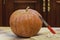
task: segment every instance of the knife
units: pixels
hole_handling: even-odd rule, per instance
[[[49,30],[52,34],[56,34],[55,30],[53,30],[51,26],[45,21],[41,15],[39,16],[44,24]]]

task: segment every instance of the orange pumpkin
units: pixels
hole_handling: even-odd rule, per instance
[[[42,26],[42,22],[40,18],[39,17],[40,14],[36,11],[32,9],[27,9],[29,10],[25,9],[19,9],[21,10],[17,10],[11,14],[13,15],[10,16],[10,20],[9,23],[10,21],[10,26],[12,30],[17,36],[26,37],[30,37],[37,34],[39,30],[40,30]]]

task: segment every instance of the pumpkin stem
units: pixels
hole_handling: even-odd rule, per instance
[[[28,6],[27,5],[26,12],[27,12],[30,7]]]

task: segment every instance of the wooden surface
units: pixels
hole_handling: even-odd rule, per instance
[[[43,12],[43,2],[44,4],[43,0],[0,0],[0,27],[1,25],[4,26],[8,26],[9,24],[9,20],[10,16],[12,13],[13,12],[18,9],[24,9],[28,6],[30,6],[31,9],[34,9],[38,11],[39,13],[40,11],[40,13],[43,17],[48,23],[49,24],[52,26],[57,26],[55,27],[60,26],[60,0],[50,0],[50,11],[48,13],[48,9],[47,5],[48,7],[48,2],[47,1],[49,0],[47,0],[45,1],[46,7],[45,5],[46,11],[47,12]],[[4,3],[4,1],[5,1],[5,2]]]
[[[2,24],[2,0],[0,0],[0,27]]]
[[[39,34],[30,38],[24,38],[18,37],[12,32],[10,27],[0,27],[0,40],[60,40],[60,37],[54,38],[56,37],[51,38],[53,37],[47,37],[48,34],[50,34],[49,30],[46,28],[41,28],[41,30],[37,33]],[[54,28],[54,29],[57,33],[58,34],[60,35],[60,28]]]

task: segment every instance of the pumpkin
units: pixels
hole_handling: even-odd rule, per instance
[[[41,28],[42,26],[42,21],[39,17],[40,14],[35,10],[31,9],[27,9],[29,8],[25,9],[21,9],[14,11],[10,17],[10,21],[9,21],[11,29],[12,29],[13,33],[17,35],[17,36],[24,37],[30,37],[36,35]]]

